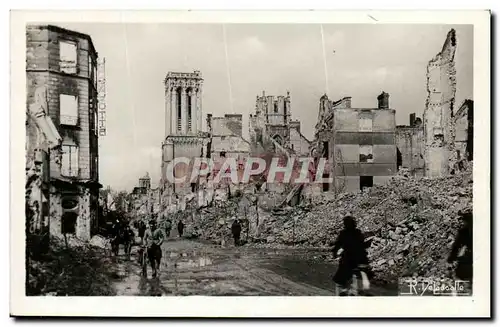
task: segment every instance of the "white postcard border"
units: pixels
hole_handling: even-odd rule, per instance
[[[490,300],[490,234],[490,141],[490,13],[486,11],[256,11],[121,11],[12,11],[11,16],[11,218],[10,243],[11,297],[10,312],[14,315],[43,316],[77,316],[228,317],[407,317],[420,316],[449,317],[485,317],[491,315]],[[474,229],[474,295],[470,297],[382,297],[362,298],[310,297],[210,297],[206,296],[170,297],[26,297],[24,283],[25,267],[25,226],[23,205],[24,193],[25,132],[24,128],[26,97],[25,59],[26,55],[25,26],[27,22],[97,22],[232,23],[301,23],[420,24],[474,24],[474,30],[474,120],[474,183],[473,187],[475,224]]]

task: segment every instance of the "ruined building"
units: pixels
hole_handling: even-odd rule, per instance
[[[150,218],[154,215],[160,213],[160,188],[151,188],[151,179],[148,172],[143,177],[139,178],[138,186],[134,187],[133,192],[129,195],[130,203],[129,209],[131,216],[138,218],[143,218],[145,219]]]
[[[346,97],[335,102],[330,101],[325,94],[320,100],[318,123],[316,127],[315,138],[312,148],[313,155],[317,158],[326,158],[328,163],[323,172],[323,179],[332,179],[334,183],[324,183],[318,191],[340,193],[348,191],[353,191],[379,184],[383,184],[397,173],[396,160],[396,146],[395,135],[396,131],[395,120],[395,110],[389,108],[389,94],[382,92],[377,98],[379,107],[373,108],[351,108],[351,97]]]
[[[40,87],[35,90],[34,102],[28,105],[26,113],[26,197],[27,241],[28,248],[31,253],[43,253],[48,250],[50,229],[49,211],[50,191],[50,164],[51,166],[50,154],[59,154],[62,139],[47,112],[47,95],[45,87]],[[59,169],[60,160],[54,160],[53,165],[56,165],[55,170]]]
[[[294,154],[306,157],[309,153],[310,142],[300,131],[301,125],[299,120],[292,120],[291,105],[291,99],[288,91],[286,96],[266,96],[264,91],[262,96],[257,96],[256,101],[255,114],[250,115],[250,142],[252,143],[254,152],[265,151],[271,149],[278,153]]]
[[[227,158],[235,158],[239,164],[250,154],[250,143],[242,138],[242,115],[236,114],[227,114],[223,117],[213,117],[211,113],[207,115],[207,131],[202,131],[202,88],[203,80],[200,72],[196,71],[192,73],[168,73],[165,82],[166,112],[166,125],[165,140],[162,145],[162,179],[160,188],[162,209],[170,212],[180,210],[185,207],[187,199],[198,198],[200,203],[206,203],[217,191],[221,186],[212,184],[214,174]],[[168,181],[169,168],[173,160],[180,157],[189,159],[200,158],[209,158],[215,162],[213,173],[195,180],[190,180],[193,164],[176,164],[172,175],[177,178],[187,177],[185,183],[172,183]],[[233,189],[235,185],[227,185],[226,193]]]
[[[472,161],[473,151],[472,145],[473,141],[473,101],[468,99],[464,101],[458,110],[454,109],[456,103],[455,98],[456,86],[454,56],[457,45],[456,32],[452,29],[448,34],[440,53],[429,62],[427,69],[427,88],[428,94],[424,111],[423,121],[411,113],[409,126],[397,126],[396,140],[398,151],[398,168],[408,169],[411,175],[417,176],[440,177],[453,173],[460,168],[456,163],[463,160]]]
[[[415,112],[410,115],[410,125],[400,125],[396,126],[397,163],[398,169],[402,168],[407,169],[411,176],[424,176],[424,138],[424,127],[420,118],[416,117]]]
[[[203,80],[200,71],[195,71],[192,73],[185,73],[169,72],[164,80],[165,90],[165,139],[162,145],[162,184],[164,189],[171,193],[184,194],[190,191],[190,183],[181,184],[168,183],[167,177],[169,164],[176,158],[185,157],[190,158],[203,157],[207,154],[205,149],[207,139],[202,132],[202,88]],[[175,166],[174,176],[184,176],[188,171],[189,167],[180,164]]]
[[[83,240],[88,240],[97,230],[99,185],[98,166],[97,99],[97,53],[89,35],[50,25],[27,25],[26,30],[27,51],[26,55],[27,107],[38,106],[40,115],[46,115],[52,122],[61,139],[61,146],[50,149],[50,157],[46,159],[50,169],[46,177],[47,185],[50,189],[48,199],[50,210],[50,233],[54,235],[72,234]]]
[[[249,142],[242,137],[242,114],[227,114],[223,117],[213,117],[212,114],[207,114],[207,127],[210,140],[209,145],[209,157],[214,161],[213,173],[204,180],[204,188],[209,193],[211,189],[222,197],[226,197],[229,193],[233,194],[238,190],[242,191],[243,185],[232,183],[226,179],[221,180],[221,182],[215,185],[212,183],[214,178],[224,166],[225,161],[230,157],[236,161],[239,180],[242,178],[244,169],[245,160],[249,157],[251,150],[251,146]]]
[[[242,133],[242,114],[227,114],[222,117],[213,117],[212,114],[207,114],[207,127],[210,138],[211,136],[210,158],[216,161],[220,158],[235,158],[238,162],[249,156],[250,151],[250,143],[243,138]]]
[[[462,160],[473,161],[473,101],[467,98],[462,104],[456,112],[453,117],[455,128],[455,149],[457,157],[457,160]]]
[[[455,30],[452,29],[448,34],[441,51],[430,61],[427,67],[427,88],[428,94],[426,102],[426,106],[423,114],[424,136],[424,146],[425,176],[432,177],[438,177],[448,175],[456,161],[455,142],[453,119],[453,110],[455,103],[456,81],[456,75],[454,58],[457,45]]]

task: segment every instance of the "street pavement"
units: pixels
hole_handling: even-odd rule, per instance
[[[171,236],[162,246],[163,254],[159,276],[153,279],[150,265],[148,268],[148,277],[144,278],[137,260],[136,249],[133,250],[130,262],[122,253],[116,258],[118,273],[114,285],[118,295],[131,296],[177,296],[200,295],[227,296],[250,296],[255,295],[266,296],[332,296],[334,287],[331,276],[335,271],[335,265],[323,262],[324,252],[304,251],[289,249],[278,250],[228,246],[224,247]],[[377,295],[394,295],[380,288]]]

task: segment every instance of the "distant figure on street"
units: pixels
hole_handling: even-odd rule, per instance
[[[141,239],[141,243],[143,242],[144,238],[145,232],[147,228],[146,224],[141,220],[138,225],[138,235]]]
[[[167,219],[165,223],[165,235],[166,237],[170,237],[170,235],[172,227],[172,221],[169,219]]]
[[[182,223],[182,219],[180,219],[177,226],[178,231],[179,235],[179,237],[182,237],[184,229],[184,225],[185,226],[183,222]]]
[[[131,249],[134,242],[134,238],[135,236],[133,230],[129,227],[131,226],[127,224],[124,228],[122,239],[122,241],[124,245],[125,254],[126,254],[128,259],[130,259]]]
[[[347,295],[347,291],[349,288],[349,284],[354,274],[362,267],[368,267],[368,257],[366,249],[368,245],[365,241],[364,234],[357,228],[355,218],[347,215],[343,220],[344,224],[344,228],[338,236],[334,244],[333,253],[336,258],[339,249],[343,249],[339,263],[338,269],[333,278],[334,282],[341,287],[341,295]],[[365,272],[371,275],[371,271],[367,271]]]
[[[240,236],[242,228],[240,221],[237,219],[235,219],[231,227],[232,232],[235,246],[239,246],[240,242]]]
[[[473,214],[470,210],[463,212],[459,211],[459,215],[464,223],[463,227],[459,230],[454,242],[447,262],[450,264],[458,263],[455,269],[455,276],[461,280],[467,281],[471,282],[473,273],[472,256],[472,252],[473,246],[472,242],[473,222]],[[462,252],[462,255],[458,255]]]

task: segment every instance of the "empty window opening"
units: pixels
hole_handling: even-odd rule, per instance
[[[188,131],[191,131],[192,129],[192,92],[190,89],[188,93],[187,91],[187,97],[186,101],[187,105],[187,127]]]
[[[359,159],[360,163],[372,163],[373,161],[373,146],[371,145],[361,145],[360,148]]]
[[[59,47],[60,71],[64,73],[71,74],[77,74],[77,46],[75,42],[67,41],[59,41]]]
[[[177,131],[181,131],[182,113],[182,109],[181,104],[182,106],[182,99],[181,101],[182,95],[181,93],[182,91],[180,87],[177,91]]]
[[[323,156],[321,157],[325,158],[329,158],[329,142],[323,142]]]
[[[371,114],[372,113],[362,113],[359,120],[359,131],[364,132],[371,132],[373,128],[373,120]]]
[[[194,192],[192,193],[196,192],[196,183],[191,183],[191,192]]]
[[[401,168],[402,164],[402,155],[398,147],[397,149],[397,169],[399,170]]]
[[[328,182],[324,182],[322,186],[323,192],[325,192],[329,191],[330,184]],[[323,179],[327,179],[329,178],[329,174],[328,173],[324,173],[323,175]]]
[[[274,103],[274,113],[278,113],[278,104],[276,103]]]
[[[78,217],[76,213],[72,212],[68,212],[70,213],[65,213],[62,215],[62,219],[61,230],[63,234],[75,234],[76,230],[77,217]]]
[[[362,190],[366,188],[369,188],[373,187],[373,176],[360,176],[360,190]]]
[[[227,152],[224,151],[220,152],[220,157],[226,157],[226,153]]]
[[[72,126],[76,126],[78,122],[78,97],[73,95],[64,94],[60,94],[59,98],[60,102],[60,124]]]

